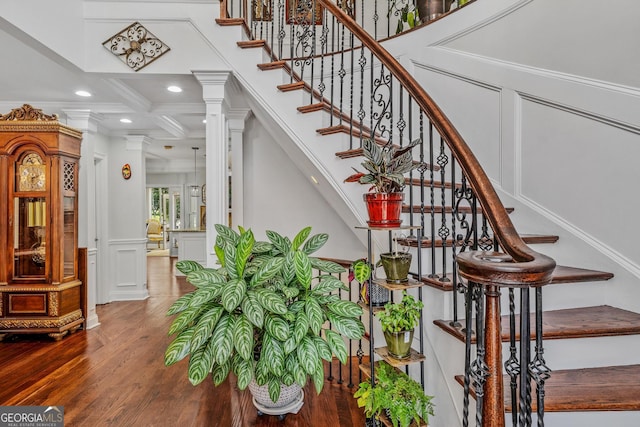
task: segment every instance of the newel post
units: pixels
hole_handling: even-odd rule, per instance
[[[484,341],[485,343],[485,358],[488,369],[488,375],[484,384],[483,397],[483,409],[482,427],[504,427],[505,423],[504,416],[505,411],[504,400],[504,390],[502,370],[502,350],[501,327],[500,294],[500,288],[495,285],[487,285],[485,288],[485,299],[486,303]]]

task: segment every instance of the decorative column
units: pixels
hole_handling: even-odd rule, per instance
[[[97,133],[97,127],[101,117],[87,109],[63,109],[67,119],[67,125],[83,131],[83,140],[81,146],[81,153],[79,173],[78,218],[78,247],[87,247],[87,281],[85,285],[87,292],[87,299],[86,328],[90,329],[100,324],[96,311],[96,306],[98,287],[100,280],[99,272],[100,258],[107,259],[104,256],[100,257],[98,249],[98,237],[96,219],[96,178],[94,156],[95,158],[95,140]]]
[[[246,121],[250,114],[250,110],[246,109],[234,109],[229,110],[228,118],[228,122],[231,156],[231,166],[230,170],[231,178],[231,221],[233,226],[244,225],[243,200],[243,190],[244,186],[243,181],[243,133]]]
[[[228,224],[229,201],[228,174],[228,159],[229,145],[228,141],[225,114],[228,109],[225,100],[225,86],[229,78],[230,72],[194,71],[195,76],[203,87],[203,96],[206,106],[206,195],[207,202],[206,207],[206,232],[207,266],[214,266],[216,259],[214,249],[216,234],[213,225],[218,223],[223,224]]]

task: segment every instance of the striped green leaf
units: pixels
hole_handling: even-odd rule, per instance
[[[329,237],[327,233],[320,233],[322,234],[317,234],[311,237],[303,246],[302,251],[309,255],[315,252],[323,246],[327,241]]]
[[[291,245],[288,239],[275,232],[267,229],[266,234],[269,240],[273,245],[280,253],[285,254],[289,252]]]
[[[298,344],[296,341],[295,336],[291,335],[284,341],[283,346],[283,350],[286,356],[287,355],[288,355],[296,349]]]
[[[236,269],[238,273],[239,277],[243,277],[246,263],[251,255],[253,247],[255,241],[253,233],[250,230],[241,235],[237,246],[236,261]]]
[[[257,289],[254,293],[258,301],[264,309],[273,313],[279,314],[283,315],[287,313],[287,306],[284,299],[276,293],[268,289]]]
[[[217,270],[208,268],[204,268],[202,269],[193,271],[187,274],[186,278],[188,282],[199,288],[214,286],[225,281],[224,276],[220,274]]]
[[[313,295],[320,295],[332,292],[339,289],[343,290],[348,291],[348,287],[346,287],[344,283],[336,277],[328,275],[321,276],[321,280],[312,290]]]
[[[290,333],[289,324],[285,320],[280,317],[276,315],[271,314],[266,316],[265,323],[265,330],[272,336],[278,340],[283,341],[287,340]]]
[[[330,348],[326,341],[319,336],[312,336],[311,338],[316,348],[319,357],[327,361],[331,362],[332,358],[332,353]]]
[[[302,286],[306,289],[310,289],[311,285],[312,271],[311,263],[307,254],[301,251],[296,251],[294,261],[295,263],[296,277]]]
[[[320,305],[316,299],[310,296],[305,303],[305,311],[307,315],[309,322],[309,326],[314,334],[319,334],[324,320],[323,311]]]
[[[297,297],[300,293],[300,289],[296,287],[288,287],[284,286],[281,290],[287,299],[291,299]]]
[[[286,362],[287,370],[294,376],[295,382],[299,384],[303,388],[306,384],[307,378],[307,374],[303,367],[299,363],[296,352],[292,352],[287,356]]]
[[[329,295],[322,295],[317,297],[318,302],[322,305],[329,304],[341,300],[339,296],[335,294],[331,294]]]
[[[339,316],[328,311],[327,316],[333,328],[338,332],[344,336],[348,338],[353,340],[357,340],[361,339],[364,334],[364,327],[361,321],[356,319]]]
[[[240,237],[240,235],[228,226],[221,224],[215,224],[214,226],[218,236],[227,243],[231,243],[231,245],[236,246]]]
[[[193,328],[184,331],[179,334],[168,346],[165,352],[164,358],[164,362],[166,366],[171,365],[183,359],[189,353],[190,349],[190,344],[193,333]]]
[[[220,246],[216,240],[216,245],[214,246],[214,250],[220,264],[220,265],[224,267],[226,263],[225,260],[224,255],[224,251],[221,245]]]
[[[342,336],[335,332],[330,330],[325,330],[326,341],[333,354],[338,358],[342,364],[345,364],[347,359],[347,349],[346,345]]]
[[[269,371],[276,376],[281,376],[283,373],[285,368],[284,364],[285,358],[283,349],[279,342],[268,334],[264,334],[261,358],[266,358],[269,362]]]
[[[353,263],[353,267],[354,277],[360,284],[364,284],[371,276],[371,267],[369,263],[365,260],[359,260]]]
[[[172,315],[184,311],[189,305],[190,300],[193,298],[193,292],[191,292],[182,296],[175,301],[167,311],[167,315]]]
[[[295,263],[295,252],[292,251],[287,253],[284,264],[282,268],[281,274],[285,283],[289,284],[293,283],[296,276]]]
[[[286,386],[290,386],[295,382],[295,378],[291,372],[285,372],[285,373],[281,378],[282,383]]]
[[[230,367],[231,365],[229,361],[222,364],[214,363],[212,370],[212,378],[215,386],[219,386],[223,382],[224,382],[228,375],[230,371]]]
[[[200,307],[209,302],[214,300],[220,295],[222,288],[222,284],[215,284],[218,286],[200,288],[193,292],[193,297],[189,304],[192,307]]]
[[[258,385],[265,385],[268,379],[270,373],[269,370],[269,361],[265,358],[260,357],[257,362],[255,368],[255,380]]]
[[[254,343],[253,328],[251,323],[246,315],[240,314],[236,320],[233,332],[233,340],[234,346],[238,354],[245,360],[252,360],[253,354],[253,345]]]
[[[276,402],[279,398],[281,391],[281,384],[279,380],[279,379],[274,378],[270,378],[268,382],[268,388],[270,397],[273,402]]]
[[[176,264],[176,268],[182,273],[186,276],[187,275],[191,272],[194,271],[203,269],[203,266],[195,261],[187,260],[181,260],[183,261],[178,261]]]
[[[315,257],[309,257],[313,268],[327,273],[336,274],[342,273],[346,272],[346,269],[340,265],[334,262],[317,258]]]
[[[221,301],[224,307],[228,312],[232,312],[239,306],[243,299],[246,293],[246,282],[240,278],[235,280],[231,280],[223,287],[221,297]]]
[[[237,279],[239,276],[236,265],[237,250],[236,246],[226,243],[223,248],[224,252],[225,262],[225,266],[227,273],[231,279]]]
[[[300,315],[296,317],[294,326],[293,335],[296,345],[300,343],[302,339],[307,333],[309,329],[309,321],[307,315]]]
[[[253,362],[250,360],[240,359],[235,366],[234,372],[237,377],[237,385],[240,390],[244,390],[249,384],[254,377],[253,368]]]
[[[195,326],[191,344],[192,351],[201,347],[207,340],[211,338],[214,329],[223,312],[223,307],[219,306],[216,306],[211,309],[202,315]]]
[[[175,318],[170,326],[168,333],[170,336],[181,331],[192,325],[194,320],[200,312],[201,308],[199,307],[190,307],[183,311]]]
[[[309,336],[305,336],[301,342],[297,349],[297,353],[298,359],[307,374],[312,374],[315,369],[319,359],[319,356],[315,345],[312,340]]]
[[[242,300],[241,305],[241,310],[246,316],[250,322],[258,328],[262,328],[264,320],[264,310],[262,306],[259,302],[255,294],[255,291],[247,291],[246,297]]]
[[[270,252],[273,248],[273,246],[271,243],[262,241],[257,241],[259,242],[255,242],[253,250],[254,255],[255,254],[262,254]]]
[[[277,258],[273,258],[263,264],[254,275],[251,279],[250,286],[253,287],[258,284],[265,282],[274,277],[281,269],[284,262],[284,258],[279,257]]]
[[[363,313],[363,309],[357,304],[351,301],[343,300],[339,300],[334,302],[327,305],[328,308],[331,312],[343,317],[355,318],[359,318]]]
[[[223,364],[229,361],[231,355],[233,350],[233,328],[235,323],[231,314],[223,314],[215,328],[212,335],[211,344],[214,350],[214,359],[219,364]]]
[[[192,353],[189,361],[188,374],[189,381],[195,386],[201,383],[208,375],[213,365],[213,356],[208,346],[204,346]]]
[[[311,231],[311,227],[305,227],[295,236],[293,240],[291,249],[294,251],[297,251],[307,238],[309,235]]]
[[[311,377],[315,387],[317,394],[320,394],[323,388],[324,382],[324,369],[323,365],[321,361],[319,361],[318,365],[317,365],[315,370],[311,373]]]

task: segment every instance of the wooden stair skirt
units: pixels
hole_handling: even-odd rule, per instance
[[[553,371],[551,376],[545,384],[545,413],[552,412],[610,411],[640,411],[640,365],[625,365],[623,366],[615,366]],[[505,375],[504,379],[505,401],[505,409],[511,413],[510,378]],[[462,386],[463,376],[459,375],[455,378]],[[536,410],[535,394],[532,400],[533,410]],[[532,385],[532,393],[535,393],[535,385]],[[475,392],[471,390],[471,394],[475,399]]]

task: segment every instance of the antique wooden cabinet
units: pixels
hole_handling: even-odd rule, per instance
[[[58,339],[84,325],[85,286],[79,276],[77,198],[79,160],[82,132],[60,124],[55,115],[48,116],[26,104],[0,117],[0,340],[10,333],[42,333]]]

